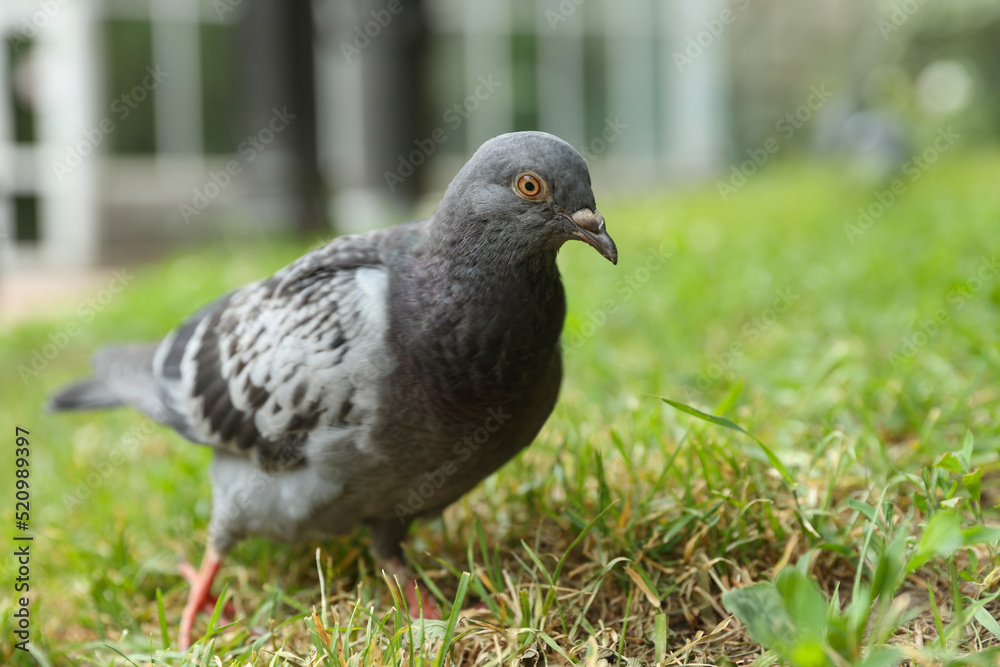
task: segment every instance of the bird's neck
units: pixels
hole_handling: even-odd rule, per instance
[[[400,379],[417,391],[448,404],[448,410],[459,404],[502,404],[525,390],[525,384],[558,353],[558,341],[565,315],[565,298],[553,252],[549,258],[541,254],[499,258],[481,250],[469,253],[459,242],[444,252],[415,253],[406,267],[397,274],[398,298],[393,300],[393,329],[408,339],[400,350]]]
[[[441,271],[459,277],[470,271],[487,276],[496,276],[497,282],[521,280],[525,284],[534,285],[542,281],[559,279],[556,258],[560,244],[544,245],[526,235],[509,232],[495,226],[490,222],[467,223],[459,227],[431,220],[426,238],[415,254],[419,266],[434,280]],[[479,225],[479,229],[469,230],[474,224]]]
[[[565,298],[554,251],[520,252],[485,251],[469,242],[460,242],[428,254],[416,254],[404,275],[414,289],[410,291],[421,301],[410,315],[427,322],[465,323],[470,318],[476,318],[475,322],[469,321],[470,331],[475,323],[487,328],[487,332],[498,334],[511,327],[527,327],[547,336],[547,343],[555,344],[561,329],[565,310]]]

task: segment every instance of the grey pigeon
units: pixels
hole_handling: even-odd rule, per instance
[[[372,551],[387,572],[407,578],[401,545],[414,518],[436,515],[532,442],[554,407],[561,379],[560,335],[567,306],[555,256],[565,241],[581,238],[614,264],[618,252],[597,209],[585,160],[567,142],[544,132],[504,133],[484,143],[455,177],[431,218],[364,234],[340,237],[267,278],[236,290],[196,312],[160,342],[104,348],[93,357],[95,375],[51,397],[53,410],[94,409],[126,405],[215,450],[210,473],[214,490],[209,545],[199,572],[185,568],[193,587],[181,622],[181,646],[189,646],[196,613],[212,605],[211,584],[225,553],[244,536],[263,536],[282,542],[314,541],[348,533],[361,523],[370,527]],[[407,584],[407,598],[414,607],[414,585]],[[425,616],[435,612],[424,599]]]

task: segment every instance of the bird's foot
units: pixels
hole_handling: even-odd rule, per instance
[[[428,620],[442,620],[441,610],[435,602],[429,589],[417,581],[413,577],[409,577],[402,585],[410,617],[414,619],[422,617]]]
[[[179,640],[181,651],[189,648],[191,644],[193,627],[197,614],[201,612],[211,615],[214,611],[218,601],[217,597],[211,594],[211,587],[215,577],[221,565],[221,556],[213,547],[208,547],[205,554],[200,568],[196,572],[190,564],[183,560],[179,563],[178,572],[190,583],[191,588],[187,602],[182,614]],[[231,603],[227,603],[222,612],[220,623],[225,626],[230,623],[235,611]]]
[[[187,561],[181,560],[178,565],[178,572],[193,588],[197,585],[198,573]],[[219,597],[209,592],[205,596],[205,601],[198,611],[210,616],[214,612]],[[221,619],[232,618],[235,614],[235,608],[232,602],[227,602],[222,610]],[[221,624],[227,624],[232,621],[225,620]]]
[[[411,618],[416,619],[422,617],[429,620],[442,620],[442,614],[427,588],[412,577],[404,585],[404,591]],[[489,605],[485,602],[480,602],[461,607],[460,613],[473,616],[478,616],[484,613],[492,613]],[[419,589],[419,602],[417,595],[417,589]]]
[[[387,583],[391,585],[394,579],[404,597],[406,606],[411,619],[416,619],[422,617],[429,620],[441,620],[441,613],[430,591],[413,576],[401,557],[381,560],[380,565]]]

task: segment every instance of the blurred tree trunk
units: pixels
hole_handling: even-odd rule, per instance
[[[263,204],[278,204],[273,214],[292,217],[296,228],[302,234],[328,229],[325,212],[325,197],[317,163],[317,129],[313,39],[314,27],[311,0],[254,0],[246,4],[246,12],[238,28],[243,109],[242,124],[248,135],[256,135],[268,127],[277,110],[294,117],[284,128],[274,134],[274,140],[247,167],[255,178],[253,191]],[[266,205],[261,213],[266,216],[273,211]]]
[[[414,141],[425,136],[428,130],[424,112],[425,89],[424,67],[429,33],[422,1],[412,0],[395,5],[399,10],[364,51],[361,61],[363,76],[363,106],[366,120],[364,140],[366,157],[365,183],[372,189],[386,191],[402,209],[406,210],[414,204],[421,191],[420,177],[407,179],[390,193],[386,188],[385,171],[396,172],[400,155],[407,155],[414,150]],[[368,24],[378,16],[389,16],[387,0],[362,0],[359,23]]]

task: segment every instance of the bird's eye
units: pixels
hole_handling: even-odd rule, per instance
[[[537,201],[546,198],[549,193],[547,184],[541,177],[531,172],[523,172],[516,177],[514,184],[514,191],[521,197],[530,201]]]

